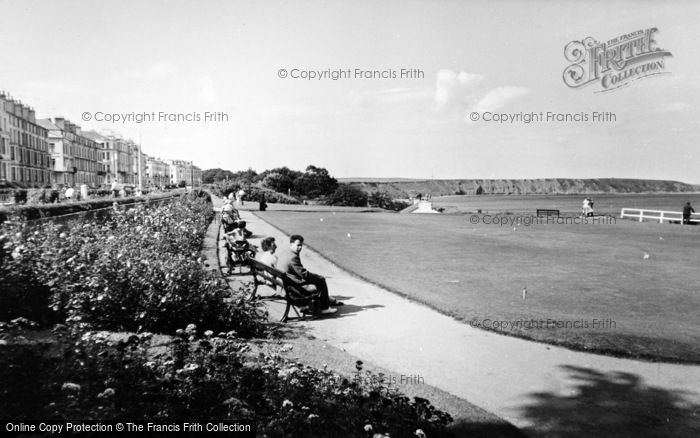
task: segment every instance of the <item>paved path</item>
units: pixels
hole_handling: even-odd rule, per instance
[[[683,436],[697,429],[700,437],[700,366],[692,366],[650,363],[571,351],[567,349],[495,334],[474,328],[350,275],[308,248],[303,248],[302,259],[306,267],[327,277],[331,294],[345,302],[337,316],[302,323],[311,334],[351,354],[429,385],[439,388],[497,414],[533,436],[608,436],[625,431],[637,431],[636,436]],[[249,212],[240,211],[257,237],[274,236],[280,247],[288,242],[287,236]],[[546,422],[550,434],[542,432]]]

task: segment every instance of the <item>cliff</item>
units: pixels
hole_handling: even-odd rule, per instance
[[[369,193],[377,191],[386,192],[393,198],[406,198],[421,193],[436,196],[462,194],[470,195],[487,194],[521,195],[526,194],[564,194],[667,193],[700,192],[700,186],[693,185],[674,181],[608,178],[602,179],[574,179],[564,178],[542,179],[474,179],[450,180],[371,179],[367,178],[358,179],[347,178],[339,181],[354,185]]]

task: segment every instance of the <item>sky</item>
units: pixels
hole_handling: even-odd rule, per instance
[[[327,168],[335,178],[626,178],[667,179],[700,184],[700,47],[700,2],[612,1],[255,1],[219,0],[142,1],[0,0],[1,89],[36,109],[38,117],[65,117],[85,129],[108,130],[141,143],[147,155],[193,161],[198,167],[258,171],[283,166],[302,171],[309,164]],[[620,88],[605,89],[600,80],[574,89],[564,84],[564,70],[573,63],[564,56],[567,44],[590,37],[600,44],[653,28],[654,47],[668,52],[657,74],[636,78]],[[542,119],[524,123],[525,114],[541,115]],[[414,75],[401,78],[402,68]],[[594,113],[605,115],[593,122]]]

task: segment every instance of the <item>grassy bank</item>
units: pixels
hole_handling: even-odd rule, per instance
[[[697,228],[622,221],[598,224],[516,224],[504,226],[484,223],[486,217],[478,215],[473,225],[467,215],[415,215],[269,211],[256,214],[285,231],[303,234],[311,246],[341,266],[365,278],[481,328],[590,351],[640,358],[681,362],[700,362],[700,330],[696,323],[700,302],[697,257],[700,235]]]

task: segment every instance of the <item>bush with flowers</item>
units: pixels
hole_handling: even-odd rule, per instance
[[[20,344],[1,348],[13,349],[12,354],[0,356],[0,397],[7,402],[0,406],[0,418],[61,420],[75,418],[90,420],[111,419],[123,421],[145,420],[157,422],[192,421],[212,422],[229,420],[256,425],[256,436],[353,437],[391,436],[402,437],[416,436],[417,431],[428,437],[450,436],[445,427],[453,420],[449,415],[434,408],[427,400],[416,398],[412,400],[381,384],[379,379],[361,378],[362,364],[358,362],[356,378],[348,380],[326,369],[321,370],[286,361],[275,355],[253,355],[247,352],[250,346],[232,332],[215,334],[209,330],[199,337],[196,325],[179,330],[166,347],[156,347],[151,333],[119,337],[103,332],[91,332],[75,335],[65,334],[60,348],[54,346],[52,352],[39,351]],[[21,360],[9,361],[10,355]]]
[[[0,227],[0,308],[5,319],[22,316],[40,321],[64,319],[68,322],[100,329],[172,333],[175,328],[193,321],[203,328],[219,331],[235,330],[242,336],[258,336],[263,330],[263,319],[255,305],[230,290],[225,282],[211,270],[207,270],[199,253],[209,223],[215,214],[206,196],[196,192],[166,205],[154,206],[141,205],[130,210],[117,209],[108,219],[85,222],[72,222],[65,226],[50,222],[34,227],[21,223],[3,223]]]

